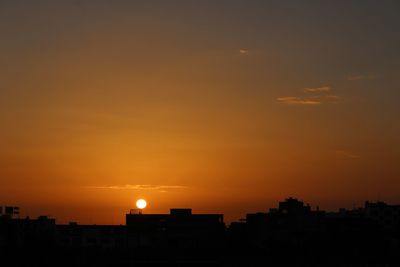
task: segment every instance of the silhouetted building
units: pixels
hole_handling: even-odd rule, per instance
[[[247,226],[247,239],[250,245],[258,248],[263,247],[284,246],[288,247],[292,244],[306,244],[311,237],[317,235],[322,232],[321,223],[324,218],[325,213],[318,210],[311,210],[310,205],[304,205],[304,203],[294,198],[289,198],[279,203],[279,207],[271,209],[268,213],[263,213],[247,214],[246,218]]]
[[[19,207],[9,206],[0,206],[0,217],[17,218],[19,218],[20,210],[20,208]]]
[[[223,215],[217,214],[192,214],[192,209],[171,209],[169,214],[144,214],[132,212],[126,215],[126,222],[128,237],[128,242],[130,247],[174,247],[187,248],[214,247],[221,246],[225,232],[225,225],[223,219]]]
[[[0,245],[11,247],[41,246],[45,246],[49,245],[54,244],[56,236],[56,228],[55,219],[51,219],[46,216],[41,216],[36,219],[24,218],[26,219],[13,219],[8,216],[0,217]]]
[[[380,227],[382,227],[386,231],[400,231],[400,205],[389,205],[383,202],[377,202],[375,203],[366,201],[364,211],[365,209],[365,217],[370,219],[378,223]]]
[[[358,263],[358,264],[375,263],[387,263],[400,262],[396,256],[400,248],[400,232],[392,231],[388,233],[387,229],[397,229],[398,206],[389,205],[382,203],[366,203],[365,207],[351,210],[341,209],[336,213],[327,213],[318,209],[312,210],[310,206],[294,198],[289,198],[284,201],[280,202],[278,208],[273,208],[265,213],[259,213],[247,214],[245,222],[232,223],[229,229],[229,247],[233,252],[245,254],[244,258],[262,261],[267,257],[270,263],[295,263],[299,265],[319,265],[329,258],[331,264],[338,265]]]
[[[76,223],[72,223],[65,225],[57,225],[57,241],[59,245],[65,247],[69,247],[88,248],[88,247],[105,249],[110,248],[122,248],[126,246],[126,227],[121,225],[80,225]]]
[[[271,265],[322,266],[326,263],[330,266],[365,266],[376,263],[391,266],[400,266],[398,254],[400,250],[399,205],[391,205],[381,202],[366,202],[364,207],[349,210],[341,209],[337,212],[327,212],[315,209],[294,198],[288,198],[266,212],[247,214],[245,220],[232,223],[227,231],[221,214],[192,214],[192,209],[171,209],[169,214],[143,214],[141,210],[132,210],[126,217],[126,225],[80,225],[76,223],[57,225],[55,220],[42,215],[36,219],[19,219],[19,209],[3,209],[0,218],[0,258],[5,262],[9,260],[16,266],[170,266],[254,266],[259,263]]]

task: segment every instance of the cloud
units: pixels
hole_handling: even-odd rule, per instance
[[[277,101],[287,104],[293,104],[310,105],[319,105],[320,103],[319,101],[307,99],[308,98],[298,97],[281,97],[276,99],[279,100]]]
[[[277,102],[278,101],[285,104],[296,105],[320,105],[326,103],[338,103],[341,97],[334,95],[330,95],[331,87],[327,85],[318,87],[306,88],[303,89],[303,96],[289,96],[281,97],[277,98]]]
[[[167,192],[167,190],[176,189],[184,189],[188,188],[187,186],[173,185],[159,185],[139,184],[134,185],[128,184],[124,184],[126,185],[120,185],[100,186],[89,186],[89,188],[99,189],[120,190],[149,190],[154,191],[152,190],[163,192]]]
[[[244,54],[244,55],[249,53],[249,50],[244,48],[240,49],[239,52],[240,54]]]
[[[350,81],[367,80],[371,80],[376,78],[376,76],[374,75],[368,74],[370,75],[356,75],[348,76],[346,79]]]
[[[322,87],[308,88],[304,88],[304,92],[308,93],[321,92],[328,92],[332,89],[328,86],[320,86]]]
[[[338,150],[334,152],[341,157],[349,159],[356,159],[360,158],[360,156],[348,151],[342,150]]]
[[[285,104],[296,105],[318,105],[326,103],[337,103],[339,99],[339,97],[334,95],[329,95],[327,96],[321,96],[303,97],[291,96],[287,97],[283,97],[277,98],[277,102],[278,101]]]

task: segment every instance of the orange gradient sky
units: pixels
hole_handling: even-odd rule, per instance
[[[47,214],[57,218],[58,222],[77,221],[81,223],[124,223],[124,215],[140,197],[148,201],[147,213],[167,212],[172,207],[191,207],[196,212],[224,213],[228,221],[244,217],[246,212],[265,211],[285,197],[293,196],[326,209],[359,205],[368,199],[400,203],[400,80],[400,36],[400,4],[395,1],[365,1],[340,2],[260,1],[120,1],[0,1],[0,204],[20,206],[23,215]]]

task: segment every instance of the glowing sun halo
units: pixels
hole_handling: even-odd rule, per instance
[[[147,204],[146,200],[142,199],[138,199],[140,200],[137,200],[136,204],[137,208],[142,209],[144,209],[147,205]]]

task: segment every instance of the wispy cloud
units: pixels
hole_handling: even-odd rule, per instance
[[[371,80],[376,78],[376,76],[371,74],[366,74],[368,75],[355,75],[347,76],[347,78],[346,79],[350,81],[367,80]]]
[[[330,86],[322,86],[320,87],[308,88],[304,88],[304,92],[308,93],[323,92],[329,92],[331,90]]]
[[[290,104],[307,105],[319,105],[320,103],[320,101],[310,99],[302,97],[297,97],[291,96],[293,97],[283,97],[277,98],[278,101],[286,104]]]
[[[336,150],[335,153],[341,157],[349,159],[356,159],[360,158],[360,156],[348,151],[344,150]]]
[[[319,105],[325,103],[337,103],[339,99],[339,97],[334,95],[330,95],[326,96],[321,96],[303,97],[291,96],[287,97],[283,97],[277,98],[278,101],[285,104],[298,105]]]
[[[187,186],[175,185],[159,185],[139,184],[134,185],[130,184],[127,184],[123,185],[118,185],[98,186],[88,186],[89,188],[98,189],[120,190],[145,190],[154,191],[167,192],[167,190],[178,189],[184,189],[188,188]]]
[[[245,55],[249,53],[249,50],[244,48],[241,48],[239,51],[240,54],[244,54]]]
[[[277,102],[278,101],[285,104],[294,105],[319,105],[327,103],[332,103],[330,104],[338,103],[340,97],[336,95],[329,94],[331,90],[331,86],[326,85],[318,87],[313,87],[303,88],[303,96],[289,96],[281,97],[277,98]]]

